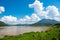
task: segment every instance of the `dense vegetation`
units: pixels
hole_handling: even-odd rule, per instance
[[[15,36],[5,36],[4,38],[0,38],[0,40],[60,40],[60,27],[58,28],[59,27],[55,27],[51,28],[44,32],[34,32],[26,33]],[[56,26],[56,25],[55,24],[55,26]]]

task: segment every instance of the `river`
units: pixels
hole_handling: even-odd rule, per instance
[[[0,27],[0,37],[2,37],[6,35],[17,35],[22,34],[28,32],[36,32],[39,31],[37,32],[45,31],[50,28],[45,26],[45,27],[40,26],[42,27],[38,27],[26,26],[7,26],[5,27]]]

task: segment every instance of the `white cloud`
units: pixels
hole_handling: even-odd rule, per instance
[[[57,17],[54,17],[55,20],[60,21],[60,16],[55,16]]]
[[[39,17],[47,16],[45,15],[47,14],[46,11],[42,11],[44,10],[43,3],[39,2],[41,1],[35,0],[35,2],[31,4],[29,4],[29,5],[30,8],[34,8],[34,13]]]
[[[46,9],[46,11],[47,15],[46,15],[48,19],[52,19],[58,21],[58,18],[60,21],[60,12],[59,12],[57,7],[53,6],[48,6]]]
[[[35,0],[36,1],[32,4],[29,4],[30,9],[31,8],[34,8],[35,12],[41,11],[45,8],[43,8],[43,3],[39,2],[41,1]]]
[[[40,20],[40,18],[36,15],[38,14],[33,13],[31,16],[31,18],[32,22],[36,22]]]
[[[23,18],[21,18],[18,22],[21,24],[31,24],[36,22],[40,20],[40,19],[36,14],[32,14],[31,17],[27,16],[27,15]]]
[[[34,8],[34,13],[37,13],[38,16],[42,16],[41,13],[43,10],[44,9],[43,4],[44,3],[39,2],[41,1],[35,0],[35,2],[31,4],[29,4],[30,9],[31,8]],[[42,14],[43,14],[44,13],[42,13]]]
[[[31,17],[30,17],[26,15],[24,18],[18,19],[15,17],[10,15],[8,16],[3,16],[0,21],[2,21],[6,23],[14,25],[12,24],[31,24],[36,22],[40,20],[40,19],[36,14],[32,14]]]
[[[0,14],[5,11],[5,8],[2,6],[0,6]]]
[[[55,6],[48,6],[48,7],[44,9],[43,4],[44,3],[39,2],[41,1],[35,0],[35,2],[31,4],[29,4],[30,9],[31,8],[34,8],[34,14],[35,12],[37,16],[38,14],[38,17],[42,18],[40,19],[46,18],[44,19],[49,19],[56,20],[56,21],[60,20],[60,12],[59,12],[57,7]],[[46,10],[45,11],[45,9],[46,9]]]
[[[29,23],[31,19],[30,17],[26,15],[25,17],[20,19],[18,22],[21,24],[29,24]]]
[[[17,22],[17,18],[13,16],[9,15],[10,16],[3,16],[0,21],[2,21],[9,24],[16,24]]]
[[[57,8],[54,6],[48,6],[46,9],[48,13],[47,15],[51,16],[49,17],[55,16],[59,16],[59,13],[58,8]]]

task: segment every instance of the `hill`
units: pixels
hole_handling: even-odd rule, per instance
[[[5,22],[0,21],[0,26],[7,26],[7,24],[3,23]]]
[[[59,22],[55,20],[45,19],[43,19],[41,20],[36,23],[32,24],[34,26],[44,26],[53,25],[59,23],[60,23],[60,22]]]

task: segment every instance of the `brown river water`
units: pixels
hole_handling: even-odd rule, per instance
[[[45,31],[50,28],[46,26],[44,27],[38,27],[26,26],[7,26],[5,27],[0,27],[0,37],[2,37],[6,35],[10,35],[9,36],[13,35],[17,35],[22,34],[28,32],[35,32],[39,31],[37,32]]]

